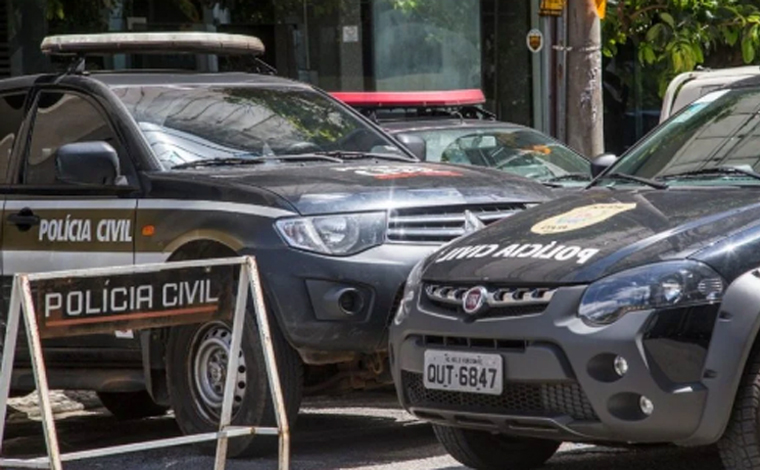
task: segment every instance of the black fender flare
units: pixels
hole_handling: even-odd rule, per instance
[[[710,445],[718,441],[726,430],[731,416],[734,403],[747,362],[755,344],[760,330],[760,270],[756,269],[740,276],[729,285],[724,294],[703,371],[702,383],[709,390],[705,408],[697,430],[687,439],[676,444],[688,446]]]
[[[156,403],[168,406],[169,398],[165,361],[166,351],[165,345],[168,337],[168,330],[163,328],[143,331],[140,332],[140,338],[144,376],[147,390]],[[187,242],[175,249],[166,262],[219,257],[231,257],[236,256],[236,251],[228,245],[213,239],[200,239]]]

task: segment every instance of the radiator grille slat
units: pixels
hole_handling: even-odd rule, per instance
[[[465,234],[466,219],[466,210],[486,225],[493,223],[518,213],[527,208],[526,204],[520,203],[508,203],[506,204],[491,204],[399,209],[391,211],[389,215],[387,237],[389,241],[400,242],[418,242],[441,243],[449,241]]]
[[[503,393],[497,396],[493,395],[425,389],[421,374],[402,371],[402,380],[410,407],[415,407],[454,411],[537,417],[552,417],[563,415],[582,421],[598,421],[598,417],[585,394],[577,383],[541,384],[513,383],[505,383]]]
[[[540,314],[546,309],[557,291],[557,288],[539,287],[514,287],[484,286],[486,296],[482,312],[477,314],[477,318],[512,317]],[[423,302],[424,306],[446,314],[465,315],[462,310],[464,296],[473,286],[434,284],[426,284],[423,289],[424,293]]]

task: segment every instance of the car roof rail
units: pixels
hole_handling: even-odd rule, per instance
[[[276,75],[276,70],[259,58],[265,51],[264,45],[258,37],[236,34],[201,32],[131,32],[127,33],[112,33],[59,35],[46,37],[41,44],[41,50],[44,54],[54,56],[73,56],[73,60],[65,73],[85,73],[85,58],[89,56],[127,54],[203,54],[253,56],[258,73]]]

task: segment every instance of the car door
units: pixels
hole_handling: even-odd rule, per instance
[[[134,229],[137,199],[132,194],[119,188],[84,186],[59,181],[56,177],[56,151],[64,145],[79,142],[105,141],[117,150],[122,168],[131,168],[131,160],[109,120],[108,115],[98,102],[81,93],[54,89],[43,89],[37,93],[31,112],[30,129],[25,148],[21,152],[14,168],[17,178],[7,194],[2,224],[2,264],[6,276],[21,272],[40,272],[115,266],[132,264],[134,259]],[[46,343],[53,348],[120,348],[112,335],[107,338],[94,336]],[[91,349],[79,355],[69,353],[51,357],[65,364],[77,363],[80,358],[99,353]]]
[[[8,172],[14,147],[18,142],[18,137],[26,112],[26,103],[28,90],[22,89],[0,93],[0,215],[4,207],[8,190]],[[0,295],[0,317],[5,318],[8,306],[6,302],[10,287],[10,277],[4,274],[2,268],[2,259],[0,255],[0,274],[2,278],[2,295]],[[0,224],[0,242],[2,239],[2,232],[3,224]]]

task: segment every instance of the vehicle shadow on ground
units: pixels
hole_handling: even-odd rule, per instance
[[[650,448],[642,450],[624,449],[615,449],[600,447],[593,447],[562,452],[549,461],[541,470],[694,470],[719,470],[723,468],[716,450],[712,448],[686,449],[680,448]],[[466,466],[446,465],[435,468],[438,470],[469,470]]]
[[[372,410],[354,413],[354,403],[341,403],[349,408],[339,409],[333,401],[332,406],[311,408],[300,414],[292,446],[292,468],[303,470],[357,469],[380,466],[384,469],[420,468],[443,470],[465,470],[463,466],[456,465],[437,442],[429,425],[412,419],[400,412],[391,415],[375,416],[368,415]],[[626,449],[598,447],[581,447],[560,452],[543,467],[548,470],[604,470],[611,469],[642,470],[717,470],[722,468],[715,448],[684,449],[672,447],[649,447]],[[171,416],[149,420],[121,422],[104,412],[71,417],[57,421],[61,447],[64,452],[76,451],[181,435],[179,429]],[[155,470],[181,467],[185,470],[205,469],[213,467],[213,459],[196,447],[183,447],[66,464],[66,469],[119,468],[123,470]],[[45,455],[45,447],[39,422],[26,421],[9,425],[3,450],[7,457],[24,457]],[[276,468],[276,456],[260,459],[229,460],[228,470],[260,470]],[[429,459],[422,465],[419,460]]]
[[[558,454],[543,467],[547,470],[551,469],[572,470],[600,470],[613,469],[640,470],[719,470],[723,469],[717,450],[713,447],[697,448],[681,448],[666,446],[656,447],[652,446],[643,448],[628,448],[624,449],[600,447],[591,447],[567,451]]]

